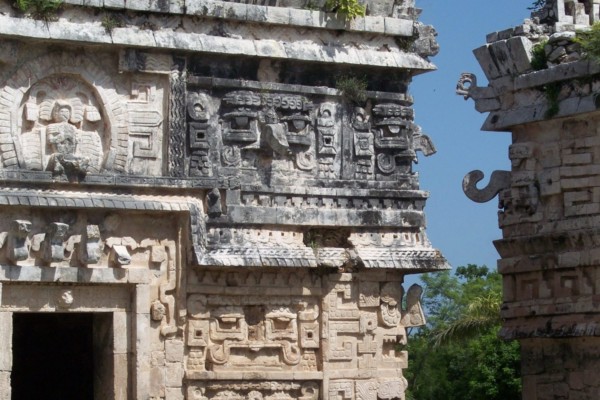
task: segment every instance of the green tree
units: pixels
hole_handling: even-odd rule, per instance
[[[496,336],[500,326],[501,276],[485,267],[470,264],[457,268],[454,276],[447,272],[424,275],[422,279],[425,290],[423,304],[427,311],[428,325],[410,336],[408,347],[409,355],[409,367],[406,373],[409,384],[407,399],[424,400],[516,400],[521,399],[519,342],[504,342]]]

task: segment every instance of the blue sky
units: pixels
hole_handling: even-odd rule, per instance
[[[478,76],[478,86],[487,86],[485,77],[471,51],[485,44],[486,34],[518,25],[531,14],[527,8],[533,0],[417,0],[417,6],[423,9],[420,21],[435,27],[438,33],[438,41],[441,47],[440,53],[431,59],[439,70],[414,77],[410,90],[415,99],[415,120],[432,139],[439,152],[429,157],[419,156],[419,164],[415,165],[415,170],[419,172],[421,188],[431,193],[425,209],[428,222],[427,233],[434,246],[442,252],[454,268],[468,263],[483,264],[495,268],[498,255],[491,241],[502,237],[497,224],[497,198],[485,204],[473,203],[463,194],[461,186],[463,176],[471,170],[480,169],[485,173],[484,186],[492,171],[499,169],[509,170],[508,147],[512,138],[508,132],[482,132],[480,128],[487,114],[480,114],[474,108],[474,103],[454,94],[456,84],[461,72],[473,72]]]

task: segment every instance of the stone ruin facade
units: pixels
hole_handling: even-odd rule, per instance
[[[586,58],[575,38],[578,31],[585,30],[600,19],[600,3],[596,0],[553,0],[520,26],[488,35],[487,44],[473,51],[490,83],[485,87],[478,87],[475,74],[463,74],[457,86],[458,95],[474,99],[477,111],[489,113],[482,129],[490,131],[511,131],[513,142],[508,151],[512,170],[492,172],[489,184],[480,189],[475,186],[484,177],[481,171],[473,171],[464,178],[463,187],[468,197],[477,202],[489,201],[497,195],[499,199],[499,223],[503,238],[494,242],[499,254],[498,268],[503,277],[504,296],[502,310],[504,322],[500,337],[519,340],[521,346],[523,386],[523,399],[532,400],[562,399],[600,399],[600,329],[598,307],[600,291],[600,121],[600,65]],[[536,61],[532,53],[542,54]]]
[[[6,0],[0,2],[0,399],[70,398],[74,386],[80,398],[166,400],[404,399],[406,383],[401,371],[407,366],[406,329],[424,324],[420,286],[402,287],[405,275],[449,268],[444,258],[427,240],[423,210],[428,193],[419,189],[417,173],[412,170],[419,151],[428,156],[436,150],[431,141],[416,125],[408,87],[413,75],[435,69],[427,58],[437,52],[434,29],[418,22],[413,0],[367,3],[367,17],[350,18],[311,9],[312,3],[280,0],[261,4],[216,1],[67,0],[57,13],[41,21],[25,15]]]

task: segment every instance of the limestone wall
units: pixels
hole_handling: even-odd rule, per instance
[[[428,58],[438,52],[433,28],[419,23],[413,1],[367,2],[367,16],[348,20],[340,15],[305,9],[309,5],[294,1],[263,4],[211,1],[140,2],[136,1],[68,2],[52,15],[20,12],[6,0],[0,3],[0,398],[10,398],[22,349],[15,345],[21,314],[93,314],[93,352],[104,364],[93,366],[95,398],[136,399],[403,399],[406,383],[401,371],[407,367],[406,328],[425,324],[418,286],[402,288],[405,275],[448,268],[446,261],[426,237],[424,208],[428,193],[420,189],[413,166],[418,152],[428,156],[436,152],[432,140],[416,125],[408,86],[414,75],[434,69]]]
[[[597,93],[600,87],[598,64],[587,59],[574,39],[578,30],[587,28],[598,19],[598,5],[593,2],[576,2],[549,1],[547,6],[519,27],[488,35],[488,43],[474,52],[491,84],[481,89],[472,75],[464,74],[459,83],[459,93],[473,98],[479,111],[490,113],[484,125],[485,130],[511,130],[513,142],[508,151],[512,171],[495,171],[485,188],[479,189],[474,185],[483,177],[478,170],[468,174],[463,183],[467,195],[476,201],[487,201],[499,195],[499,223],[503,238],[494,243],[499,253],[498,270],[503,275],[502,338],[520,340],[522,351],[523,399],[596,399],[600,394],[597,383],[592,377],[598,373],[594,359],[598,349],[597,298],[599,293],[598,222],[599,120]],[[543,45],[544,65],[535,66],[532,48]],[[464,87],[463,82],[476,83],[469,88]]]

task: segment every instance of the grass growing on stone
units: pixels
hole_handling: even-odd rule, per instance
[[[531,66],[535,71],[546,69],[548,68],[547,61],[547,57],[545,51],[545,46],[548,41],[543,41],[533,46],[532,51],[532,55]]]
[[[557,115],[559,111],[559,104],[558,99],[562,86],[560,82],[553,82],[555,83],[550,83],[543,86],[543,90],[545,94],[546,98],[548,102],[548,109],[546,110],[545,117],[547,120]]]
[[[106,14],[105,14],[102,19],[101,25],[102,25],[107,33],[112,33],[113,29],[119,27],[123,27],[124,25],[123,21],[120,19],[112,15]]]
[[[16,5],[18,9],[25,13],[30,15],[33,19],[39,19],[47,21],[52,20],[56,18],[56,14],[64,2],[61,0],[16,0]]]
[[[365,16],[366,12],[366,8],[364,5],[360,4],[358,0],[326,0],[325,7],[328,11],[333,12],[347,20],[353,19],[360,16]]]
[[[366,102],[367,98],[367,81],[365,77],[361,78],[351,75],[341,75],[336,80],[336,88],[342,92],[342,96],[349,101],[358,105],[362,105]]]
[[[580,44],[583,54],[588,58],[596,62],[600,62],[600,23],[596,22],[591,26],[590,30],[586,31],[578,31],[575,38],[575,42]]]

